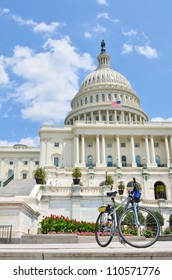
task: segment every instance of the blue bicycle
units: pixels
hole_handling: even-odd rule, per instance
[[[118,192],[116,191],[107,193],[107,196],[111,197],[111,204],[104,206],[99,207],[99,215],[96,222],[95,237],[97,242],[101,247],[105,247],[110,244],[112,240],[114,235],[118,236],[121,243],[126,243],[133,247],[140,248],[145,248],[150,246],[154,244],[157,240],[159,236],[160,232],[160,227],[159,222],[156,216],[152,212],[145,208],[138,205],[138,203],[140,200],[140,192],[137,186],[135,178],[133,178],[133,190],[128,193],[128,197],[123,200],[117,207],[115,203],[115,198]],[[117,210],[126,203],[123,213],[118,218]]]

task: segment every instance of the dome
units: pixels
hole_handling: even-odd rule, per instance
[[[105,48],[105,44],[104,40],[102,40],[101,47],[101,52],[97,58],[99,63],[99,65],[97,69],[93,72],[88,75],[83,81],[81,85],[80,90],[82,90],[93,85],[105,83],[114,84],[127,87],[127,88],[131,89],[131,87],[129,81],[121,74],[111,68],[109,64],[110,58],[110,57],[106,52]]]
[[[103,83],[117,84],[120,85],[127,87],[131,89],[131,87],[129,81],[122,75],[116,71],[109,67],[104,67],[106,68],[99,68],[93,72],[88,75],[83,81],[81,85],[80,90],[81,90],[89,86],[90,86]]]

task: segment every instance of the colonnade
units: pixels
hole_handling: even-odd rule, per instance
[[[95,166],[100,167],[107,166],[107,157],[110,153],[113,159],[113,166],[117,166],[122,167],[123,163],[122,162],[122,156],[125,155],[125,151],[121,149],[121,143],[123,143],[122,136],[113,135],[113,141],[111,149],[111,154],[107,149],[106,145],[107,143],[106,139],[106,135],[100,135],[98,134],[94,136],[94,141],[92,144],[93,149],[89,151],[87,145],[86,146],[87,136],[85,135],[75,135],[74,140],[74,160],[75,166],[86,166],[88,163],[87,155],[91,155]],[[126,143],[127,153],[127,166],[135,167],[139,165],[136,161],[136,156],[139,155],[141,156],[141,166],[145,165],[148,167],[157,167],[156,155],[161,156],[165,153],[165,161],[163,158],[163,166],[169,167],[171,163],[170,150],[172,153],[172,136],[164,136],[159,137],[159,145],[161,145],[158,150],[158,152],[155,152],[154,136],[150,136],[146,135],[141,137],[142,141],[141,139],[139,150],[136,151],[135,143],[136,144],[135,136],[131,135]],[[163,137],[164,141],[163,143],[160,141]]]
[[[144,123],[146,119],[146,117],[140,115],[140,111],[139,114],[135,113],[133,113],[123,110],[95,110],[97,111],[85,112],[78,114],[77,112],[75,117],[75,114],[71,115],[66,121],[66,122],[68,125],[72,125],[77,121],[91,122],[92,123],[96,121],[103,121],[115,123],[118,122],[122,122],[135,123],[133,122],[139,123]]]

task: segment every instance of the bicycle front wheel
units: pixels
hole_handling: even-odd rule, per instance
[[[99,246],[104,247],[106,247],[111,241],[113,237],[111,234],[112,220],[111,216],[110,218],[108,212],[101,212],[98,217],[96,222],[95,235],[96,240]]]
[[[159,222],[156,216],[151,212],[147,209],[142,207],[137,206],[137,213],[139,225],[136,225],[136,219],[134,216],[134,212],[133,207],[132,207],[128,209],[123,213],[119,219],[118,226],[119,232],[123,240],[128,244],[134,247],[139,248],[145,248],[150,246],[156,242],[159,236],[160,231],[160,227]]]

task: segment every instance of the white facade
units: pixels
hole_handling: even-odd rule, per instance
[[[71,103],[72,110],[66,117],[64,126],[43,125],[39,131],[40,139],[40,149],[25,147],[10,147],[0,147],[0,175],[1,181],[5,181],[9,174],[9,170],[13,170],[15,178],[22,179],[23,175],[29,179],[33,178],[38,162],[40,166],[45,167],[47,178],[47,186],[41,187],[35,186],[34,196],[39,198],[38,209],[41,215],[60,214],[82,220],[90,220],[95,221],[97,214],[97,208],[100,204],[108,202],[103,185],[106,173],[114,178],[114,189],[116,189],[119,181],[124,181],[126,186],[125,195],[127,194],[127,186],[134,176],[143,188],[143,199],[141,203],[150,208],[163,213],[167,227],[172,210],[172,170],[171,166],[172,152],[172,122],[150,122],[146,114],[140,107],[140,100],[125,77],[111,68],[109,64],[110,56],[106,53],[104,41],[102,41],[100,54],[98,58],[99,65],[97,69],[85,78],[78,92],[73,99]],[[72,168],[77,166],[82,168],[81,186],[73,186],[72,177]],[[162,200],[158,199],[155,187],[160,184],[164,185],[165,189]],[[111,108],[111,101],[121,101],[121,106],[117,108]],[[121,197],[119,195],[116,199],[120,201]]]

